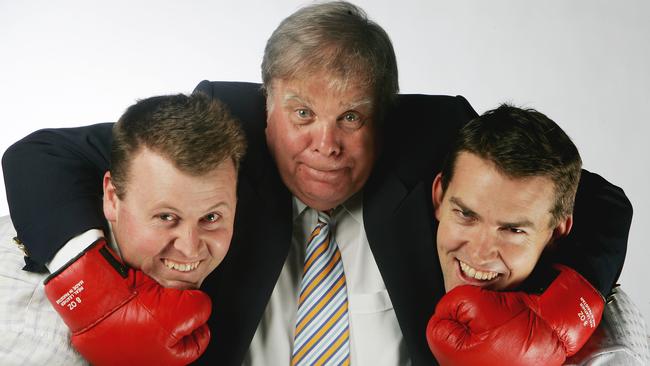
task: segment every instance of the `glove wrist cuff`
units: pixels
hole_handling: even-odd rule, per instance
[[[120,306],[134,297],[135,295],[129,280],[129,269],[114,256],[104,239],[99,239],[76,257],[46,279],[45,284],[45,291],[46,295],[53,306],[73,333],[78,332],[99,321]]]

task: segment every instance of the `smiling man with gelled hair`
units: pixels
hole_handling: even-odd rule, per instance
[[[576,146],[557,124],[538,111],[502,105],[469,122],[461,129],[441,172],[435,178],[432,191],[437,227],[437,251],[447,293],[438,304],[427,329],[427,339],[436,358],[442,365],[509,364],[531,364],[560,365],[579,350],[593,332],[601,319],[604,303],[601,294],[568,266],[556,265],[554,274],[548,263],[540,262],[537,273],[544,273],[545,280],[555,279],[540,295],[522,292],[521,284],[528,279],[543,253],[554,241],[567,236],[573,226],[573,210],[582,162]]]

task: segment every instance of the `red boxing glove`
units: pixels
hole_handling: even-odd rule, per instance
[[[81,254],[45,280],[45,292],[49,300],[72,332],[71,343],[92,365],[184,365],[194,361],[205,351],[210,339],[210,332],[206,323],[211,313],[211,299],[200,290],[182,290],[163,287],[142,272],[127,267],[119,261],[107,245],[104,239],[100,239],[90,246]]]
[[[436,307],[435,313],[429,322],[426,333],[430,348],[440,365],[562,365],[567,357],[576,353],[594,332],[601,318],[605,302],[598,291],[578,273],[566,266],[556,265],[560,273],[542,295],[531,295],[521,292],[498,292],[467,285],[455,288],[444,296]]]

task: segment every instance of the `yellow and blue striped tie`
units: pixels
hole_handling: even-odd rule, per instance
[[[291,366],[316,365],[350,365],[349,345],[348,304],[346,282],[340,252],[331,232],[333,230],[330,216],[323,212],[319,212],[318,224],[310,236],[305,257],[294,340],[294,345],[291,362]]]

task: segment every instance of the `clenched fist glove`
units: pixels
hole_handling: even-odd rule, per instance
[[[604,306],[604,300],[598,291],[578,273],[566,266],[556,265],[559,275],[541,295],[532,295],[521,292],[498,292],[467,285],[455,288],[444,296],[436,307],[435,313],[428,323],[426,334],[430,348],[440,365],[562,365],[567,357],[576,353],[584,344],[595,330],[600,321]]]
[[[162,287],[155,281],[140,271],[128,268],[114,254],[103,239],[99,239],[78,256],[45,280],[45,294],[71,331],[72,346],[93,365],[118,365],[122,364],[147,365],[183,365],[194,361],[205,351],[210,339],[210,332],[206,323],[211,313],[211,299],[200,290],[182,290]]]

